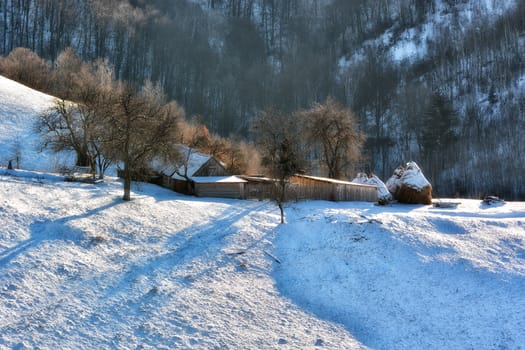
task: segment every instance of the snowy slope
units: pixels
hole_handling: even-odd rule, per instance
[[[127,348],[272,348],[282,343],[285,347],[308,348],[320,341],[332,347],[357,348],[359,344],[343,326],[321,320],[281,295],[272,276],[274,261],[271,255],[275,224],[279,220],[274,205],[266,202],[210,201],[184,197],[151,185],[140,185],[134,194],[135,200],[129,203],[120,202],[121,184],[110,182],[95,186],[73,184],[41,178],[37,180],[2,175],[0,179],[0,223],[5,227],[0,238],[0,348]]]
[[[182,196],[149,184],[134,185],[131,203],[121,201],[122,183],[110,178],[98,185],[66,183],[58,176],[24,170],[8,171],[0,167],[0,291],[0,349],[214,349],[313,349],[521,349],[525,341],[525,203],[508,203],[498,206],[484,206],[479,201],[465,200],[455,209],[397,205],[380,207],[367,203],[344,203],[314,202],[292,203],[286,208],[288,224],[280,225],[277,207],[270,202],[202,199]],[[0,77],[0,164],[7,161],[13,140],[22,140],[22,166],[48,171],[55,162],[52,153],[40,154],[30,146],[38,142],[31,129],[35,117],[52,103],[52,98]]]
[[[99,185],[65,183],[54,177],[25,173],[23,178],[12,172],[0,177],[0,270],[0,348],[89,349],[231,348],[258,349],[278,348],[375,349],[519,349],[525,342],[525,299],[525,203],[509,203],[496,207],[484,207],[477,201],[465,201],[456,209],[439,209],[421,206],[401,206],[377,207],[367,203],[306,202],[289,204],[287,225],[278,225],[278,209],[270,202],[200,199],[182,196],[146,183],[134,188],[134,201],[121,202],[121,183],[111,180]]]
[[[8,160],[16,158],[16,153],[20,153],[20,167],[32,170],[43,170],[52,171],[65,164],[69,164],[74,161],[73,155],[68,153],[55,154],[49,151],[41,151],[41,146],[38,138],[34,132],[34,127],[37,117],[51,107],[55,98],[32,89],[1,76],[0,77],[0,165],[7,166]]]
[[[427,206],[407,206],[375,207],[368,204],[348,204],[306,203],[298,205],[288,225],[281,228],[276,243],[276,255],[281,256],[283,263],[276,268],[275,277],[284,295],[290,296],[301,306],[327,320],[342,324],[363,344],[373,349],[520,349],[525,342],[525,203],[511,203],[498,207],[482,206],[479,201],[465,200],[457,209],[438,209]]]

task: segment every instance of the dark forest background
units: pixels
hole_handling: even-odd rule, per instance
[[[160,84],[169,97],[179,102],[188,115],[197,115],[211,131],[227,137],[250,139],[254,117],[262,111],[273,109],[290,112],[308,108],[331,97],[354,111],[367,138],[362,170],[374,173],[386,180],[397,166],[410,160],[417,161],[433,185],[436,195],[477,197],[484,194],[494,194],[509,199],[525,199],[525,141],[525,3],[521,1],[460,0],[155,0],[0,0],[0,54],[7,56],[16,47],[27,47],[51,63],[69,46],[84,60],[106,59],[113,68],[117,79],[142,83],[149,80]]]

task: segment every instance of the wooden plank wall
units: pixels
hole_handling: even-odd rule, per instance
[[[298,200],[306,200],[310,199],[317,200],[340,201],[356,201],[377,202],[377,189],[373,186],[365,186],[356,184],[344,183],[335,183],[297,176],[291,178],[291,186],[290,197],[294,196]]]
[[[291,201],[306,200],[349,201],[354,201],[377,202],[377,190],[375,186],[370,186],[346,183],[335,183],[297,176],[292,177],[288,192],[287,200]],[[195,194],[184,181],[176,180],[163,175],[161,183],[163,187],[169,188],[177,192],[187,194],[194,194],[198,196],[207,197],[250,199],[268,200],[274,198],[275,190],[275,184],[266,182],[250,182],[245,184],[233,183],[225,183],[195,184]]]
[[[193,194],[191,190],[191,186],[186,182],[187,181],[174,179],[170,177],[165,175],[161,175],[161,180],[156,183],[165,188],[167,188],[179,193],[186,194]]]
[[[236,199],[244,199],[244,183],[195,183],[195,195],[199,197],[231,198]]]
[[[267,182],[249,182],[245,184],[245,193],[246,199],[253,199],[264,200],[273,199],[275,196],[275,184]]]

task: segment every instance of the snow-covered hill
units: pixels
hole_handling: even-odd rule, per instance
[[[456,209],[396,205],[381,208],[367,203],[303,202],[288,205],[288,224],[278,226],[278,209],[270,202],[188,198],[149,184],[136,185],[133,202],[120,201],[121,183],[110,180],[98,185],[67,183],[48,175],[1,171],[0,182],[0,306],[0,348],[30,349],[195,348],[236,348],[417,349],[519,349],[525,342],[525,298],[525,203],[508,203],[495,207],[481,205],[478,201],[466,200]]]
[[[525,203],[519,202],[490,206],[466,199],[455,209],[440,209],[427,206],[394,205],[381,208],[368,203],[290,202],[286,210],[288,223],[280,226],[278,208],[271,202],[189,198],[150,184],[134,184],[133,202],[121,201],[121,182],[111,178],[97,185],[66,183],[60,176],[27,170],[0,170],[0,349],[228,349],[362,349],[520,349],[525,343]],[[12,142],[20,139],[23,168],[50,170],[54,154],[38,152],[32,147],[39,141],[32,128],[34,119],[53,99],[0,77],[0,163],[7,162]]]
[[[63,165],[74,163],[74,158],[72,154],[64,153],[57,154],[47,150],[42,151],[40,139],[35,133],[34,129],[36,120],[38,116],[53,106],[54,97],[42,93],[15,82],[0,75],[0,166],[6,166],[9,160],[13,160],[13,166],[15,166],[15,160],[18,154],[20,167],[25,169],[53,171]]]

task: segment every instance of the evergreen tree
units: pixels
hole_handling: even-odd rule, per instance
[[[428,106],[423,115],[419,137],[419,144],[422,151],[423,162],[426,166],[427,171],[430,175],[431,181],[439,182],[439,174],[450,162],[454,157],[454,149],[457,138],[457,127],[459,123],[458,114],[454,109],[451,102],[441,93],[435,93],[431,98]]]

